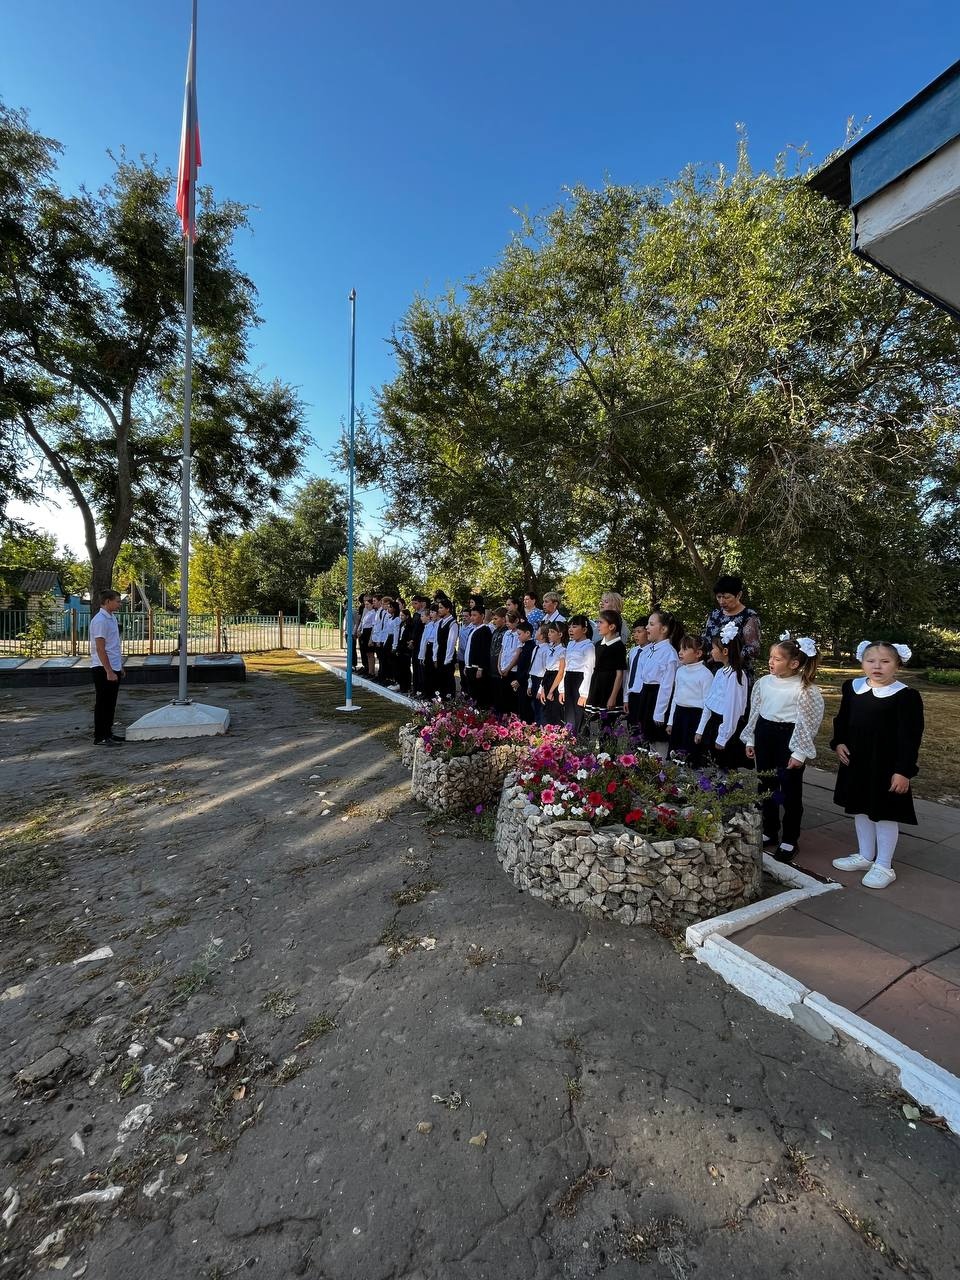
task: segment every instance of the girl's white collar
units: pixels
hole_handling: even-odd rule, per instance
[[[620,641],[621,637],[616,635],[611,636],[605,636],[601,638],[600,643],[605,646],[609,646]]]
[[[888,697],[907,687],[904,683],[898,680],[889,685],[877,688],[870,686],[866,676],[853,679],[853,689],[856,694],[862,694],[869,691],[879,698]]]

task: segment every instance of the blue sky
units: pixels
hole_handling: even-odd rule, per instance
[[[486,0],[465,6],[426,0],[403,6],[381,0],[335,5],[295,0],[200,0],[198,83],[204,165],[200,175],[219,195],[252,204],[254,233],[238,244],[240,262],[258,284],[264,324],[256,336],[255,355],[264,370],[300,387],[317,444],[307,464],[321,474],[347,404],[348,290],[358,288],[358,400],[393,372],[386,338],[416,293],[435,294],[491,264],[517,224],[513,209],[542,210],[557,202],[564,185],[662,181],[690,162],[734,162],[737,121],[746,124],[755,167],[767,167],[782,146],[807,144],[817,160],[842,144],[848,115],[877,123],[942,71],[960,50],[960,6],[953,0],[877,0],[868,8],[821,0],[782,4],[691,1],[661,6],[638,0]],[[0,91],[8,105],[28,107],[34,126],[64,143],[63,182],[95,186],[110,173],[107,149],[154,154],[173,168],[177,159],[190,0],[31,0],[5,6],[0,64]],[[365,528],[376,529],[377,497],[365,500]]]

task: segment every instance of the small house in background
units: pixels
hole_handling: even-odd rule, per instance
[[[0,608],[25,609],[29,612],[62,611],[67,605],[67,596],[56,570],[28,570],[0,566]]]
[[[852,251],[960,319],[960,65],[958,61],[886,120],[858,140],[808,180],[810,187],[852,211]]]

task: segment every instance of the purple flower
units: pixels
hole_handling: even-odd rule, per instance
[[[477,804],[474,811],[478,815],[483,813],[484,809],[483,804]]]
[[[698,781],[698,785],[701,790],[705,792],[709,792],[713,790],[713,782],[705,775],[700,775]]]

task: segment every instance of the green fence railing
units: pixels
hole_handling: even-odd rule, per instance
[[[339,649],[344,645],[339,628],[326,622],[302,623],[281,613],[272,615],[213,613],[189,613],[185,646],[188,653],[251,653],[283,648]],[[44,610],[0,609],[0,653],[33,657],[66,655],[81,656],[89,652],[90,611],[78,609]],[[121,610],[116,614],[125,654],[170,654],[179,651],[180,614],[158,610],[131,612]]]

